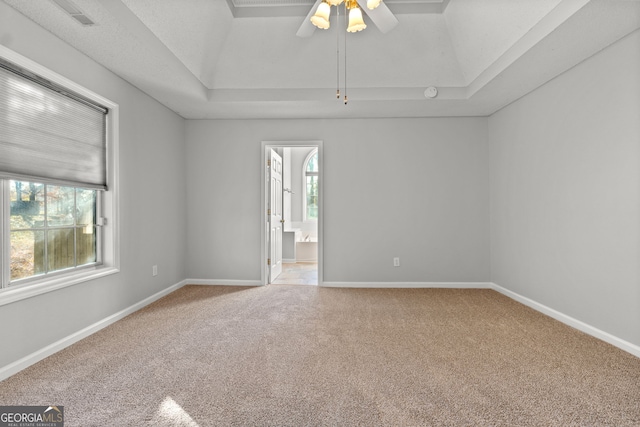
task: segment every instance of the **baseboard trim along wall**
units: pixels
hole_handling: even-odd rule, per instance
[[[640,346],[634,344],[617,337],[574,318],[521,295],[496,284],[491,282],[491,288],[504,295],[529,307],[572,327],[621,349],[635,356],[640,358]]]
[[[208,279],[187,279],[183,282],[188,285],[209,285],[232,286],[262,286],[261,280],[242,280]]]
[[[0,368],[0,381],[5,379],[57,352],[91,335],[125,317],[137,311],[184,286],[187,281],[181,281],[129,307],[103,319],[79,331],[61,339],[10,364]]]
[[[326,281],[320,284],[321,287],[332,287],[355,288],[434,288],[457,289],[491,289],[493,284],[489,282],[328,282]]]
[[[437,288],[460,289],[492,289],[531,308],[596,338],[600,339],[635,356],[640,358],[640,346],[633,344],[571,317],[544,305],[491,282],[322,282],[321,287],[366,288]],[[0,381],[9,377],[51,355],[63,349],[133,313],[188,284],[195,285],[252,286],[261,286],[261,282],[257,280],[230,280],[186,279],[159,292],[129,307],[43,348],[15,362],[0,368]]]

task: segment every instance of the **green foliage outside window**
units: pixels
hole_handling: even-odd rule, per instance
[[[97,262],[96,211],[96,191],[78,188],[12,180],[9,184],[10,200],[10,277],[11,281]]]

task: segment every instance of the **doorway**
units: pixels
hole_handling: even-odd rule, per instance
[[[323,233],[322,202],[323,197],[322,172],[322,141],[262,141],[262,177],[261,194],[263,211],[261,213],[262,247],[261,256],[263,284],[322,285]]]

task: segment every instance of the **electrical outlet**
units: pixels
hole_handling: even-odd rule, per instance
[[[400,265],[400,259],[399,257],[395,257],[394,259],[393,257],[393,266],[395,267],[399,267]]]
[[[152,274],[153,276],[157,276],[158,274],[158,269],[157,265],[153,265],[152,268]]]

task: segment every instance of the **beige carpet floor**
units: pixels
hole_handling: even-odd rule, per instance
[[[187,286],[0,383],[0,405],[64,405],[66,426],[505,426],[640,426],[640,359],[564,325],[491,290],[403,289],[334,289],[305,286],[272,286],[254,288]]]

